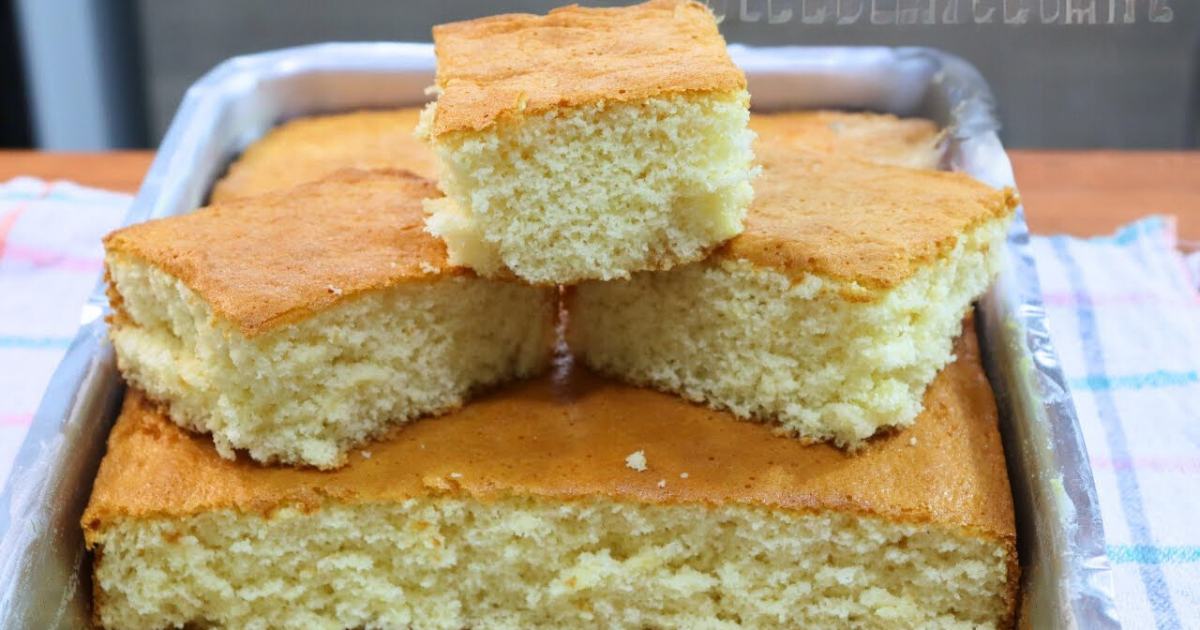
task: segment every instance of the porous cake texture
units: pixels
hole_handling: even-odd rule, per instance
[[[756,113],[751,116],[750,127],[760,137],[776,145],[794,147],[815,152],[863,159],[874,162],[923,169],[938,169],[944,152],[946,132],[939,129],[933,121],[919,118],[900,118],[890,114],[817,110],[773,113]]]
[[[211,194],[211,203],[286,189],[322,178],[344,168],[374,169],[387,168],[407,170],[426,178],[436,178],[436,169],[433,154],[425,143],[417,139],[414,133],[421,112],[420,108],[401,108],[388,110],[363,111],[298,118],[280,125],[249,146],[215,185]]]
[[[104,628],[203,627],[621,628],[853,627],[994,628],[1011,623],[1018,584],[1012,506],[991,391],[979,363],[972,331],[960,340],[956,359],[928,389],[926,411],[912,428],[873,442],[854,458],[832,447],[780,439],[763,425],[744,423],[672,396],[607,381],[576,370],[505,388],[442,418],[417,422],[372,445],[370,458],[354,455],[347,467],[331,472],[270,468],[219,458],[207,442],[170,424],[141,393],[131,389],[111,437],[82,525],[95,558],[95,617]],[[623,460],[633,451],[645,452],[647,471],[630,470]]]
[[[627,381],[670,391],[733,413],[740,418],[766,421],[795,436],[856,448],[883,427],[910,425],[919,412],[924,389],[952,358],[952,344],[962,318],[998,270],[1007,225],[1016,201],[1011,191],[996,191],[961,174],[890,167],[842,157],[808,153],[764,137],[758,149],[764,169],[745,232],[705,261],[658,273],[640,273],[627,280],[585,283],[573,288],[568,300],[570,345],[590,367]]]
[[[429,107],[419,132],[428,138],[439,161],[439,182],[448,197],[429,202],[429,230],[446,241],[451,261],[490,276],[511,273],[534,283],[563,283],[624,277],[637,270],[664,269],[699,258],[740,231],[752,194],[752,132],[747,129],[749,97],[742,72],[730,60],[711,13],[701,4],[684,0],[655,0],[631,7],[595,9],[569,6],[543,16],[512,14],[438,26],[433,32],[437,57],[437,101]]]
[[[478,277],[447,262],[443,244],[424,232],[421,199],[437,194],[433,183],[404,172],[347,170],[291,190],[223,202],[190,214],[128,227],[106,237],[106,265],[111,305],[110,334],[123,377],[168,408],[171,419],[183,426],[209,434],[223,457],[243,448],[256,460],[330,468],[343,464],[346,452],[394,423],[456,408],[476,388],[542,371],[551,353],[557,297],[556,291]]]

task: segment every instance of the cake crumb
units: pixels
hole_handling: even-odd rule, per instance
[[[687,472],[681,472],[679,476],[680,476],[681,479],[686,479],[689,477],[689,473]]]
[[[626,457],[625,462],[627,467],[640,472],[647,470],[646,458],[643,450],[639,450],[632,453]]]
[[[331,293],[336,296],[342,296],[343,294],[342,289],[331,284],[327,286],[327,290]]]
[[[455,479],[459,479],[463,477],[462,473],[456,472],[451,472],[449,475],[450,478]]]
[[[420,269],[427,274],[436,274],[438,270],[437,266],[427,261],[421,261],[419,264]]]
[[[664,479],[660,479],[657,484],[658,488],[665,488],[667,484],[666,480]]]
[[[370,459],[372,455],[372,452],[368,450],[362,450],[360,454],[365,459]]]
[[[909,439],[908,443],[910,447],[915,447],[917,444],[917,438],[914,436]]]

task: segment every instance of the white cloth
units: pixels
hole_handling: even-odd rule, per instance
[[[1152,216],[1126,226],[1109,238],[1079,239],[1061,236],[1034,238],[1033,245],[1052,336],[1076,406],[1097,487],[1109,557],[1113,566],[1117,608],[1125,628],[1200,628],[1200,493],[1194,485],[1200,478],[1200,292],[1188,263],[1200,269],[1200,255],[1186,261],[1178,251],[1173,220]]]
[[[49,380],[80,324],[82,304],[101,276],[103,251],[100,238],[119,224],[128,207],[130,196],[85,188],[64,182],[47,182],[29,178],[19,178],[0,185],[0,485],[4,482]]]

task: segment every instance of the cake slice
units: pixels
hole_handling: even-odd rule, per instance
[[[479,277],[447,263],[444,245],[423,231],[422,199],[437,194],[433,183],[401,171],[346,170],[294,189],[219,203],[186,215],[139,224],[114,232],[104,240],[111,307],[110,332],[122,376],[167,408],[178,424],[208,434],[226,458],[243,448],[256,460],[330,468],[343,464],[347,451],[394,423],[453,409],[476,388],[537,373],[547,365],[553,338],[557,291]]]
[[[210,200],[215,202],[285,189],[319,179],[343,168],[377,169],[382,168],[404,169],[431,180],[437,176],[432,153],[424,142],[417,139],[414,133],[420,114],[420,108],[401,108],[392,110],[364,111],[298,118],[280,125],[252,144],[230,167],[228,173],[215,184]]]
[[[859,158],[879,163],[923,169],[938,169],[945,147],[945,131],[940,131],[934,121],[918,118],[901,118],[888,114],[819,110],[752,114],[749,127],[760,137],[768,140],[774,144],[828,154]]]
[[[783,432],[811,440],[828,440],[852,449],[884,427],[910,425],[921,408],[922,392],[951,357],[952,342],[963,316],[997,272],[1008,223],[1016,202],[1012,190],[997,191],[962,174],[892,167],[836,156],[807,153],[764,136],[757,149],[764,169],[744,232],[705,261],[662,272],[638,273],[628,280],[581,283],[567,297],[570,345],[590,367],[633,383],[651,386],[731,411],[740,418],[772,422]]]
[[[806,445],[672,396],[607,381],[576,370],[508,387],[444,417],[415,423],[354,454],[346,467],[332,472],[270,468],[219,458],[207,441],[177,429],[138,391],[131,389],[113,432],[82,523],[88,547],[94,552],[94,609],[99,625],[110,629],[163,627],[446,628],[735,628],[739,627],[1006,628],[1013,618],[1018,580],[1013,510],[992,396],[971,331],[957,345],[957,358],[926,392],[926,411],[911,428],[875,441],[853,458],[828,445]],[[639,451],[645,459],[636,469],[625,461]]]
[[[433,31],[437,60],[437,101],[428,109],[420,130],[429,139],[440,165],[439,182],[448,197],[430,202],[429,230],[446,241],[451,262],[468,266],[485,275],[512,273],[533,283],[572,283],[580,280],[620,278],[638,270],[663,269],[701,258],[715,246],[739,233],[752,193],[752,133],[747,129],[749,99],[743,73],[731,62],[710,10],[688,0],[656,0],[624,8],[563,7],[543,16],[512,14],[438,26]]]

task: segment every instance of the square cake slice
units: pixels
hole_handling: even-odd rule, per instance
[[[912,427],[874,441],[853,458],[828,445],[807,445],[666,394],[607,381],[577,370],[507,387],[442,418],[419,421],[354,454],[346,467],[332,472],[262,467],[217,456],[209,443],[172,425],[137,390],[131,390],[113,432],[82,523],[94,560],[94,608],[99,624],[109,629],[170,627],[461,628],[989,628],[1006,627],[1013,618],[1018,581],[1013,510],[992,394],[980,365],[973,331],[967,328],[949,365],[926,393],[926,410]]]
[[[447,262],[443,244],[423,231],[422,199],[438,194],[433,183],[402,171],[344,170],[318,182],[280,192],[219,203],[186,215],[153,221],[118,230],[104,239],[111,306],[110,335],[125,380],[168,408],[170,418],[185,427],[210,434],[219,452],[227,457],[244,448],[254,460],[330,468],[343,464],[347,451],[394,423],[458,407],[473,389],[541,371],[549,361],[557,303],[556,290],[481,278]]]
[[[433,30],[437,59],[437,99],[422,122],[421,133],[428,137],[440,165],[439,182],[448,197],[430,202],[429,230],[447,242],[450,260],[489,275],[512,273],[533,283],[572,283],[585,279],[620,278],[638,270],[663,269],[698,259],[740,231],[752,194],[752,133],[747,129],[749,100],[743,73],[732,63],[709,9],[688,0],[655,0],[624,8],[561,7],[544,16],[512,14],[438,26]]]
[[[433,155],[426,143],[413,135],[421,114],[420,108],[401,108],[390,110],[371,110],[297,118],[282,124],[248,147],[213,188],[211,201],[216,202],[281,190],[320,179],[342,168],[376,169],[387,168],[408,170],[419,176],[435,179],[436,171]]]
[[[592,368],[630,382],[674,392],[749,419],[769,422],[802,439],[827,440],[852,449],[884,427],[910,425],[920,410],[923,390],[952,358],[952,345],[960,321],[997,272],[1015,197],[1011,190],[995,190],[960,173],[916,170],[800,151],[794,145],[763,137],[757,148],[764,169],[744,232],[704,261],[661,272],[642,272],[627,280],[584,283],[574,288],[566,300],[571,348]]]

